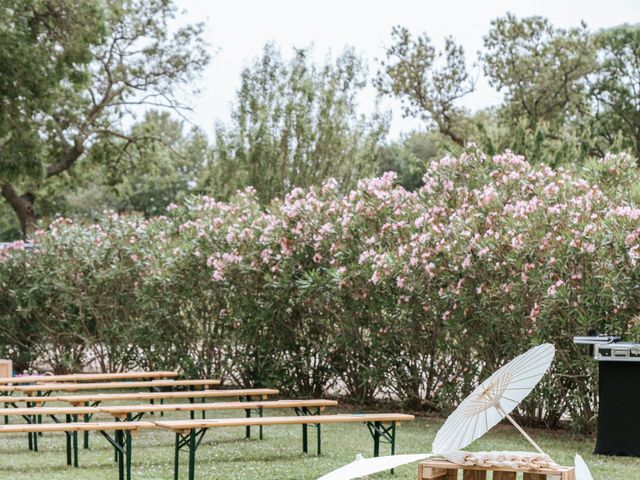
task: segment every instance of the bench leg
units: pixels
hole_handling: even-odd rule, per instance
[[[131,431],[128,429],[125,433],[125,438],[126,460],[126,479],[129,480],[131,479],[131,454],[132,444]]]
[[[33,444],[32,433],[30,432],[28,432],[28,447],[31,452],[33,449]]]
[[[188,476],[189,480],[194,480],[195,476],[195,458],[196,452],[207,430],[205,429],[191,429],[186,434],[176,433],[174,464],[174,480],[179,480],[179,455],[181,450],[186,449],[188,452],[189,459],[188,464]]]
[[[89,432],[85,430],[84,435],[84,441],[83,448],[88,450],[89,446]],[[86,413],[84,416],[84,422],[88,422],[90,420],[90,416]],[[89,403],[85,401],[85,407],[89,405]]]
[[[245,428],[245,437],[246,439],[250,439],[251,437],[251,427],[247,425]],[[245,415],[248,420],[251,416],[251,409],[245,409]]]
[[[308,453],[308,425],[303,423],[302,428],[302,437],[303,449],[303,453]]]
[[[321,424],[302,424],[303,436],[303,453],[308,453],[308,427],[311,426],[316,428],[317,451],[317,455],[320,456],[321,454]],[[294,410],[297,416],[305,416],[320,415],[321,413],[320,408],[316,408],[313,412],[306,407],[295,407]],[[261,417],[262,415],[262,407],[259,410]]]
[[[118,456],[118,476],[119,480],[124,480],[124,457],[121,453]],[[116,430],[115,433],[115,441],[118,446],[120,446],[123,444],[122,437],[122,433],[124,433],[120,430]]]
[[[72,436],[71,432],[65,432],[66,438],[66,452],[67,466],[71,466],[72,464]],[[70,423],[71,421],[71,415],[67,413],[66,418],[66,423]]]
[[[77,430],[72,432],[73,448],[73,466],[77,468],[78,466],[78,434]],[[78,421],[78,417],[77,415],[73,415],[73,422],[77,422]]]
[[[376,421],[378,422],[368,422],[367,426],[373,438],[374,444],[374,457],[378,457],[380,453],[380,443],[382,442],[391,444],[391,454],[395,456],[396,446],[396,422],[391,422],[391,426],[385,427],[382,422]],[[395,472],[392,468],[391,473]]]
[[[190,419],[193,420],[195,419],[195,412],[194,410],[190,410]],[[189,397],[188,399],[189,403],[193,404],[195,403],[195,399],[193,397]]]
[[[380,441],[380,431],[381,423],[379,422],[375,422],[375,427],[373,432],[374,448],[373,455],[374,457],[378,457],[380,452],[379,453]]]
[[[38,452],[38,433],[40,432],[34,432],[33,434],[32,432],[33,442],[34,452]],[[38,422],[38,417],[39,416],[36,415],[32,416],[32,423],[37,424]]]
[[[195,476],[195,455],[197,447],[196,436],[193,429],[191,431],[189,442],[189,463],[188,480],[194,480]]]
[[[130,430],[115,430],[113,438],[106,432],[101,430],[97,430],[114,448],[118,453],[117,457],[118,469],[118,476],[119,480],[131,480],[131,463],[132,439]]]
[[[174,480],[178,480],[179,478],[179,461],[180,443],[180,439],[181,435],[178,433],[176,433],[175,438],[175,444],[174,465]]]
[[[244,438],[251,438],[251,428],[248,424],[244,429]],[[247,418],[251,418],[251,409],[249,408],[245,408],[244,411],[245,415]],[[240,402],[244,401],[249,402],[251,401],[251,396],[247,396],[245,397],[240,397]]]
[[[35,432],[31,433],[32,438],[33,450],[35,452],[39,451],[38,450],[38,432]],[[31,416],[31,420],[29,423],[33,424],[37,424],[42,422],[38,422],[38,415],[33,415]],[[27,403],[28,406],[32,407],[36,407],[36,403],[32,403]]]

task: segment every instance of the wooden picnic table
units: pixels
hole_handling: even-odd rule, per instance
[[[195,480],[195,454],[205,433],[210,429],[226,427],[253,426],[302,425],[303,429],[303,452],[308,453],[307,432],[307,426],[314,426],[317,430],[317,454],[321,455],[321,432],[320,428],[322,424],[359,423],[365,423],[373,437],[374,445],[374,457],[379,456],[381,440],[391,445],[391,455],[395,455],[396,439],[396,427],[403,421],[414,420],[415,416],[411,415],[392,413],[383,413],[379,414],[346,414],[330,415],[306,414],[295,416],[211,419],[205,420],[180,420],[158,421],[152,422],[159,428],[174,431],[175,438],[174,478],[179,478],[179,455],[181,450],[186,450],[189,456],[188,471],[188,480]]]
[[[210,379],[197,379],[177,380],[169,379],[167,380],[127,381],[95,382],[96,383],[43,383],[32,385],[8,385],[0,386],[0,392],[18,392],[26,394],[60,392],[73,392],[85,390],[126,389],[153,389],[183,387],[200,387],[205,388],[211,386],[219,385],[221,381]],[[0,397],[0,402],[2,401],[2,397]]]
[[[130,372],[98,373],[82,373],[58,375],[30,375],[7,377],[0,377],[0,384],[6,384],[8,385],[29,383],[78,382],[113,381],[118,380],[151,379],[163,379],[174,378],[178,376],[178,371],[132,371]]]

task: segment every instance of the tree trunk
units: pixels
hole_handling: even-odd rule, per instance
[[[20,222],[24,239],[27,239],[34,233],[36,225],[36,220],[34,208],[35,196],[33,193],[29,192],[19,195],[15,190],[12,185],[8,183],[3,183],[1,190],[3,196],[11,206]]]

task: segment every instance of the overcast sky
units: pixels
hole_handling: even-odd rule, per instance
[[[446,35],[453,35],[465,49],[470,67],[476,61],[477,53],[482,47],[482,37],[488,31],[491,20],[509,11],[519,16],[541,15],[550,19],[555,26],[564,27],[577,26],[582,19],[593,30],[620,24],[640,22],[640,0],[536,0],[477,0],[473,1],[437,0],[231,0],[219,2],[204,0],[175,0],[178,8],[184,10],[183,20],[206,22],[206,39],[214,53],[212,61],[198,84],[201,93],[191,100],[195,112],[187,117],[211,136],[215,121],[227,122],[239,81],[240,71],[260,54],[265,43],[273,40],[288,58],[292,48],[313,45],[316,59],[322,62],[329,52],[335,57],[346,46],[352,46],[368,61],[370,74],[376,71],[375,59],[383,57],[390,40],[390,30],[395,25],[407,26],[412,33],[426,32],[438,46]],[[476,66],[475,75],[479,78],[478,90],[465,99],[464,105],[472,110],[499,103],[500,95],[489,87]],[[393,109],[391,134],[393,138],[401,132],[420,127],[419,122],[403,120],[393,102],[387,102],[384,107]],[[371,89],[359,98],[362,112],[372,111],[375,92]]]

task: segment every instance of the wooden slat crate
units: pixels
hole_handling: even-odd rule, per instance
[[[575,480],[574,467],[561,467],[557,470],[550,470],[544,469],[540,470],[482,467],[477,466],[469,467],[464,467],[445,460],[430,460],[419,463],[418,472],[418,480],[458,480],[458,472],[461,471],[463,480],[486,480],[490,478],[494,480],[514,480],[518,479],[527,480]],[[488,472],[493,472],[492,476],[488,476]]]

